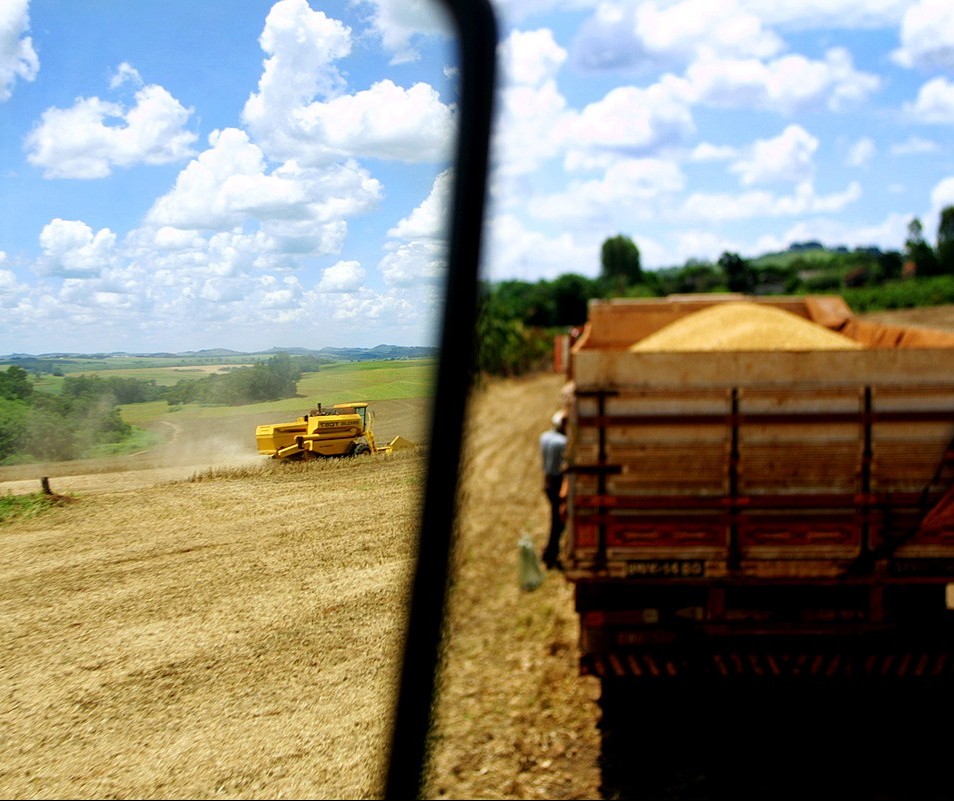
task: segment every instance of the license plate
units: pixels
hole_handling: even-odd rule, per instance
[[[705,564],[703,560],[642,560],[628,562],[628,576],[633,577],[684,578],[700,578],[705,576]]]

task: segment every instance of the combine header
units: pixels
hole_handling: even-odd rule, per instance
[[[374,415],[366,402],[339,403],[326,410],[320,405],[291,423],[259,425],[256,430],[258,453],[277,459],[300,460],[328,457],[356,456],[370,454],[386,454],[398,449],[408,449],[416,446],[399,435],[384,445],[378,445],[373,432]]]

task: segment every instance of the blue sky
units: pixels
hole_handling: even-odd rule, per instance
[[[454,52],[441,11],[427,0],[129,2],[6,0],[0,3],[0,352],[178,351],[213,347],[255,350],[276,346],[430,345],[440,300],[449,161],[457,114]],[[940,209],[954,203],[954,5],[947,0],[676,0],[500,0],[500,77],[484,267],[485,278],[537,280],[570,272],[597,275],[601,241],[620,232],[634,238],[649,269],[718,257],[726,249],[751,257],[811,239],[831,245],[901,248],[913,216],[933,241]]]

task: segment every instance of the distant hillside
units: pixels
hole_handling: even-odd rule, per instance
[[[435,347],[414,347],[398,346],[381,344],[372,348],[345,348],[327,347],[317,350],[302,348],[272,348],[264,354],[269,355],[284,353],[291,355],[316,356],[342,361],[393,360],[406,359],[435,358],[439,355],[439,349]]]
[[[170,360],[253,359],[271,356],[281,353],[292,355],[309,355],[345,361],[412,359],[437,357],[439,349],[435,347],[407,347],[381,344],[373,348],[337,348],[327,347],[320,350],[294,347],[281,348],[275,347],[266,351],[244,352],[221,348],[174,353],[170,352],[136,353],[117,352],[89,354],[65,352],[37,354],[15,353],[0,356],[0,364],[20,364],[40,360],[94,359],[98,360],[123,359],[165,359]]]
[[[191,351],[178,354],[173,354],[174,356],[187,357],[212,358],[248,355],[231,349],[219,348],[215,349],[206,349],[195,351]]]
[[[379,345],[371,349],[351,348],[324,348],[318,351],[318,355],[331,356],[337,359],[357,361],[370,360],[387,360],[402,359],[435,358],[439,355],[439,349],[435,347],[407,347],[387,345]]]
[[[765,254],[749,260],[749,265],[755,269],[761,269],[769,266],[784,267],[789,267],[796,262],[800,262],[804,264],[823,263],[830,261],[833,255],[841,255],[848,251],[844,248],[827,248],[819,245],[815,247],[794,248],[784,251]]]

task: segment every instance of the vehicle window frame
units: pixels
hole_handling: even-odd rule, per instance
[[[476,328],[480,261],[496,69],[497,25],[489,0],[439,0],[450,14],[456,35],[460,86],[460,103],[454,155],[454,179],[448,229],[447,267],[433,408],[441,411],[431,415],[428,461],[403,650],[397,696],[393,716],[384,797],[394,800],[421,797],[440,651],[451,556],[463,431],[474,363],[474,332]]]

